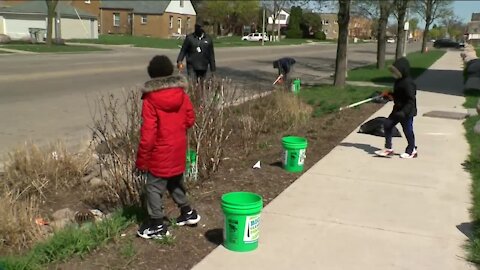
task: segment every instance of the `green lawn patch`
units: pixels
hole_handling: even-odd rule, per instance
[[[387,68],[389,65],[393,64],[393,60],[386,60],[386,68],[380,69],[380,70],[376,68],[376,64],[369,65],[351,70],[348,73],[348,81],[368,81],[376,83],[391,83],[395,82]],[[431,66],[435,62],[442,56],[447,52],[443,50],[433,50],[429,52],[424,54],[417,52],[411,53],[406,56],[409,61],[411,66],[411,74],[415,79],[419,76]]]
[[[41,53],[63,53],[82,52],[101,51],[105,51],[106,49],[91,46],[87,46],[79,45],[81,46],[73,45],[56,45],[48,46],[44,44],[8,44],[0,46],[0,50],[2,48],[9,49],[25,51]]]
[[[476,122],[480,120],[480,116],[473,117],[470,117],[463,123],[466,130],[466,137],[470,146],[470,154],[466,163],[465,164],[466,169],[470,172],[472,179],[472,186],[471,190],[473,205],[470,210],[473,223],[473,228],[472,235],[467,245],[468,255],[468,259],[476,264],[480,264],[480,135],[474,133],[473,128],[475,126]]]
[[[345,86],[345,88],[340,88],[328,85],[303,89],[300,93],[301,99],[314,107],[314,116],[316,117],[337,111],[342,107],[368,98],[372,96],[377,92],[380,92],[384,89],[380,88],[357,86]]]
[[[132,45],[136,47],[162,48],[169,49],[180,48],[184,40],[180,39],[165,39],[149,37],[144,37],[124,35],[100,35],[97,40],[88,39],[70,40],[72,42],[97,44],[114,45]],[[240,36],[233,36],[229,37],[224,37],[214,38],[214,47],[232,47],[255,46],[261,46],[261,42],[256,42],[242,41]],[[299,39],[284,39],[279,42],[264,42],[266,46],[291,45],[296,45],[311,42],[316,42],[315,40]]]
[[[50,238],[44,242],[36,244],[32,249],[25,254],[4,257],[0,258],[0,269],[5,270],[15,270],[19,269],[28,270],[32,270],[41,269],[45,266],[52,263],[65,261],[73,256],[80,256],[85,255],[93,250],[106,244],[107,242],[120,236],[121,232],[141,217],[136,215],[136,213],[142,213],[137,209],[132,208],[114,213],[112,217],[101,222],[89,225],[82,228],[73,225],[57,232]]]

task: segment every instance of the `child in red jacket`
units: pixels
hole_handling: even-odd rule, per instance
[[[193,127],[195,116],[192,104],[184,90],[188,85],[187,79],[180,75],[173,75],[174,68],[168,57],[163,55],[154,57],[150,62],[148,68],[148,74],[152,79],[146,83],[142,91],[143,95],[141,136],[137,154],[136,166],[138,170],[146,173],[146,182],[145,186],[147,210],[150,219],[141,225],[137,233],[140,237],[148,239],[152,238],[159,239],[169,234],[164,219],[162,200],[164,193],[168,191],[180,210],[181,214],[176,220],[176,224],[180,226],[196,224],[200,221],[200,217],[195,210],[191,208],[186,196],[186,191],[183,184],[183,175],[186,165],[187,129]]]

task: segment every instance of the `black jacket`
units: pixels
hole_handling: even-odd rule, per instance
[[[192,68],[190,69],[197,70],[206,71],[209,65],[212,72],[216,70],[213,42],[209,36],[204,33],[200,38],[193,33],[188,35],[187,35],[183,43],[181,50],[177,59],[177,62],[182,62],[186,56],[187,68]]]
[[[290,72],[292,66],[296,63],[295,59],[288,57],[283,57],[285,58],[281,58],[275,61],[274,60],[273,66],[274,68],[278,68],[280,74],[286,75],[287,74]]]
[[[417,115],[416,96],[417,87],[413,79],[410,75],[410,66],[408,60],[405,58],[398,58],[394,63],[392,67],[390,67],[393,72],[401,73],[401,78],[395,80],[394,87],[393,95],[394,101],[394,107],[392,112],[391,117],[396,118],[400,121]]]

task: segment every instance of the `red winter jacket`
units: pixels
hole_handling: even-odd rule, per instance
[[[143,94],[141,137],[137,153],[136,167],[140,170],[149,172],[156,177],[172,177],[182,174],[185,170],[187,141],[187,129],[193,126],[195,120],[195,116],[192,104],[188,96],[183,89],[189,86],[186,78],[180,75],[173,75],[173,76],[157,78],[147,82],[142,90]]]

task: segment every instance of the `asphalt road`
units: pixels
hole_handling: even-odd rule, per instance
[[[164,54],[175,60],[179,50],[169,50],[138,48],[115,47],[112,51],[83,54],[38,54],[32,55],[8,54],[0,55],[0,154],[4,154],[10,149],[29,140],[42,144],[60,139],[70,143],[87,142],[89,138],[89,127],[92,117],[92,110],[94,102],[99,95],[107,93],[120,93],[122,89],[128,89],[139,86],[148,79],[145,66],[154,54]],[[316,44],[312,45],[272,47],[222,48],[215,50],[219,76],[227,76],[239,84],[246,90],[267,90],[276,77],[276,72],[272,66],[272,61],[283,56],[292,56],[298,61],[295,70],[305,83],[314,83],[325,82],[333,72],[336,52],[336,44]],[[376,44],[351,44],[349,48],[348,59],[350,68],[375,62]],[[394,45],[388,43],[387,58],[393,57]],[[419,50],[419,44],[409,44],[408,51]]]

